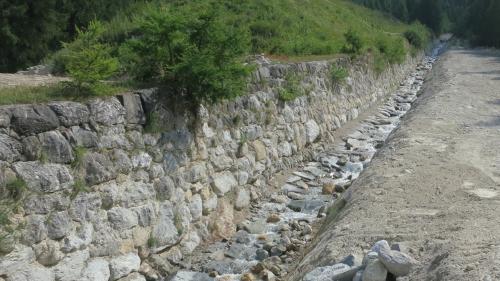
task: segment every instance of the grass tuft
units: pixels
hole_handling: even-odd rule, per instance
[[[85,101],[91,98],[105,96],[113,96],[130,90],[130,89],[121,85],[115,85],[107,83],[98,85],[84,94],[76,90],[72,87],[67,86],[67,83],[62,82],[58,84],[39,86],[27,86],[5,87],[0,87],[0,105],[15,104],[38,103],[42,103],[57,100]]]
[[[330,70],[330,78],[333,84],[338,84],[343,83],[348,76],[349,74],[347,69],[343,67],[339,66],[333,66],[333,64]]]
[[[76,179],[73,185],[72,190],[70,197],[71,200],[74,200],[78,195],[79,194],[85,192],[89,192],[89,189],[84,180],[80,179]]]
[[[74,149],[74,159],[71,163],[71,167],[74,169],[78,169],[82,167],[85,156],[87,153],[88,152],[86,148],[84,147],[79,146]]]
[[[288,101],[292,101],[299,97],[304,95],[307,92],[302,88],[301,87],[300,82],[300,78],[297,74],[293,73],[289,73],[285,78],[286,82],[284,86],[278,90],[279,99],[282,101],[286,102]]]

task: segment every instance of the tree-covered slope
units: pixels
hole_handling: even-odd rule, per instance
[[[69,41],[76,35],[76,27],[86,26],[93,19],[107,20],[113,18],[115,14],[133,5],[141,4],[144,0],[38,0],[34,1],[14,0],[0,0],[0,72],[14,71],[37,63],[49,53],[61,47],[60,41]]]
[[[341,53],[345,42],[344,33],[351,29],[360,35],[366,49],[374,48],[377,41],[384,40],[394,40],[408,29],[412,29],[425,36],[425,28],[419,25],[407,25],[380,13],[343,0],[196,0],[192,1],[174,0],[165,0],[89,1],[42,0],[32,2],[0,0],[2,27],[0,31],[0,71],[12,71],[37,63],[44,57],[61,47],[60,41],[71,41],[76,33],[76,27],[85,28],[92,19],[104,21],[105,30],[103,40],[116,47],[132,36],[141,35],[139,20],[148,11],[157,10],[160,6],[175,9],[186,6],[196,12],[199,6],[215,3],[222,7],[219,15],[227,24],[236,25],[249,33],[250,41],[249,53],[264,53],[283,56],[329,55]]]
[[[480,45],[500,47],[500,1],[496,0],[353,0],[353,2],[359,3],[371,8],[387,12],[400,19],[407,22],[419,21],[431,28],[435,33],[448,32],[452,32],[466,39],[471,39],[472,43]]]

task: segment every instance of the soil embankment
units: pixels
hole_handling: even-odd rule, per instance
[[[500,211],[500,72],[500,53],[489,50],[462,50],[449,50],[436,66],[428,79],[415,108],[408,115],[397,130],[346,194],[347,204],[335,221],[326,222],[322,231],[316,238],[315,245],[300,263],[291,279],[298,280],[305,273],[317,267],[332,264],[352,253],[364,254],[378,240],[385,239],[392,243],[400,242],[419,263],[405,280],[431,280],[478,281],[500,280]]]

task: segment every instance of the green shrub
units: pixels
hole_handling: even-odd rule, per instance
[[[87,152],[87,150],[85,147],[79,146],[75,148],[74,153],[74,158],[72,162],[71,163],[71,167],[74,169],[78,169],[82,167],[85,156]]]
[[[278,91],[279,99],[286,102],[287,101],[291,101],[296,99],[296,98],[305,94],[305,92],[300,86],[300,78],[298,75],[291,73],[292,74],[288,74],[285,78],[285,86],[279,89]]]
[[[151,234],[147,241],[147,244],[149,248],[154,248],[158,246],[158,239],[153,236],[151,235],[153,234]]]
[[[232,98],[242,94],[246,86],[246,78],[249,73],[250,68],[244,65],[240,59],[246,53],[250,43],[247,31],[225,23],[220,16],[221,12],[217,7],[208,5],[197,9],[189,9],[181,7],[174,9],[161,8],[148,10],[140,22],[141,36],[127,41],[120,51],[121,59],[126,62],[127,69],[131,71],[137,79],[144,80],[152,78],[173,89],[173,94],[177,96],[183,96],[194,103],[209,102]]]
[[[342,49],[343,52],[349,54],[353,56],[356,56],[360,54],[363,47],[363,43],[359,34],[355,31],[351,29],[344,33],[344,37],[346,41],[346,42]]]
[[[375,73],[379,74],[383,72],[389,65],[388,61],[387,60],[384,55],[377,50],[375,50],[373,54],[373,68],[375,72]]]
[[[376,45],[378,50],[385,58],[390,64],[398,63],[402,63],[406,56],[406,50],[404,42],[400,37],[382,37],[377,40]]]
[[[66,55],[64,55],[65,67],[72,80],[68,85],[74,87],[80,93],[93,93],[95,92],[93,87],[101,81],[110,77],[117,72],[119,64],[117,59],[111,56],[111,46],[100,42],[100,38],[104,31],[102,24],[93,20],[85,31],[77,29],[77,40],[71,43],[64,43],[63,45],[66,51]]]
[[[16,201],[20,201],[24,196],[24,195],[27,190],[27,186],[24,180],[17,178],[16,179],[9,182],[6,185],[8,196],[10,198]]]
[[[376,73],[380,73],[384,71],[389,65],[394,64],[398,64],[403,63],[406,57],[407,52],[405,44],[404,39],[398,36],[386,36],[378,38],[375,44],[376,48],[373,53],[373,66]]]
[[[159,133],[163,131],[162,121],[160,116],[158,112],[152,112],[148,113],[145,126],[144,127],[144,132],[149,133]]]
[[[418,49],[422,49],[424,46],[424,40],[421,36],[420,34],[415,31],[411,30],[407,30],[409,31],[404,32],[404,36],[410,44],[411,45],[415,48]]]
[[[330,69],[330,78],[333,84],[334,83],[342,83],[347,78],[349,74],[346,68],[339,66],[334,66],[332,65]]]
[[[89,190],[84,180],[80,179],[76,179],[73,185],[72,191],[70,197],[71,200],[74,200],[78,195],[79,194],[83,192],[89,192]]]

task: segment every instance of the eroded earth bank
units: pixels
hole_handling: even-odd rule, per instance
[[[396,280],[478,280],[483,281],[500,280],[500,215],[499,211],[500,165],[500,56],[499,51],[454,49],[444,54],[429,76],[417,104],[403,120],[399,129],[394,133],[365,170],[344,195],[346,205],[337,216],[330,214],[309,251],[291,275],[289,280],[301,280],[305,274],[321,267],[334,265],[349,255],[362,256],[367,253],[375,242],[384,239],[392,245],[398,244],[400,249],[419,261],[407,276]],[[319,275],[315,280],[322,280]]]

